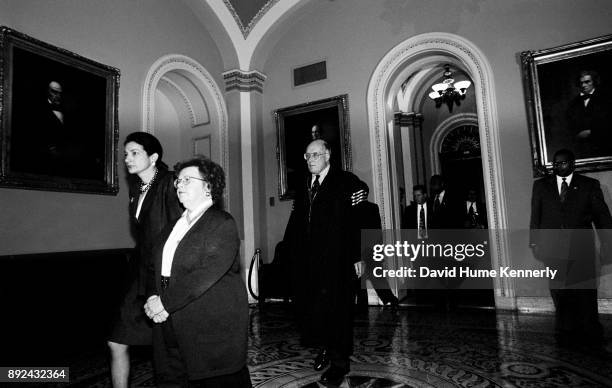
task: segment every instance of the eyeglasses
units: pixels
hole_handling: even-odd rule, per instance
[[[326,154],[327,152],[320,153],[314,152],[316,153],[306,153],[303,155],[305,160],[307,161],[310,159],[317,160],[322,156]]]
[[[192,179],[203,181],[205,181],[205,180],[200,178],[188,176],[186,176],[182,178],[176,178],[174,181],[174,187],[177,188],[180,184],[189,185]]]

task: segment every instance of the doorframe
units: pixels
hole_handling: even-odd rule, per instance
[[[491,215],[489,225],[489,249],[493,268],[510,264],[507,229],[507,209],[502,168],[500,139],[493,73],[488,60],[473,43],[462,37],[450,33],[432,32],[410,38],[398,44],[383,57],[375,69],[368,85],[367,104],[373,174],[374,198],[380,208],[383,228],[392,229],[392,215],[398,205],[390,201],[393,197],[392,176],[393,172],[389,159],[388,125],[393,119],[393,99],[397,94],[397,90],[392,90],[393,85],[398,85],[398,75],[414,69],[414,73],[424,66],[441,63],[440,58],[459,64],[473,81],[475,93],[485,186],[487,212]],[[494,278],[495,306],[501,309],[516,309],[515,288],[511,279],[503,278]]]

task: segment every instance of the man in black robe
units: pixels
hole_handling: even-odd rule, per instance
[[[314,370],[322,370],[331,365],[321,376],[321,383],[339,386],[350,369],[349,358],[353,349],[352,311],[354,294],[352,285],[355,278],[355,263],[359,261],[359,241],[355,238],[357,230],[350,198],[356,190],[360,181],[355,175],[330,165],[330,147],[323,139],[317,139],[308,144],[304,157],[309,171],[296,195],[295,203],[289,222],[291,256],[294,261],[294,271],[295,299],[303,346],[318,347],[320,351],[314,362]]]

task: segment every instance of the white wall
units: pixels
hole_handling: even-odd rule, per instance
[[[188,8],[180,1],[148,0],[52,0],[10,0],[0,2],[0,23],[36,38],[94,60],[121,69],[119,97],[120,162],[122,158],[122,142],[127,133],[140,129],[142,90],[145,76],[150,67],[159,57],[169,54],[184,54],[200,62],[215,78],[218,85],[223,85],[222,78],[223,65],[218,50],[208,33]],[[123,166],[121,161],[119,167],[120,193],[116,196],[109,196],[7,189],[0,189],[0,255],[28,253],[102,249],[132,247],[133,242],[129,233],[127,210],[128,199]]]
[[[292,28],[279,42],[269,57],[263,71],[268,77],[264,97],[264,113],[276,109],[345,93],[349,94],[351,136],[353,155],[353,171],[371,186],[372,171],[365,96],[369,80],[375,67],[386,52],[399,43],[417,34],[436,31],[457,34],[471,41],[484,53],[492,68],[497,99],[499,125],[501,132],[502,159],[505,187],[513,193],[507,196],[509,227],[527,229],[529,224],[531,186],[533,182],[530,149],[519,55],[521,51],[547,48],[608,34],[612,17],[612,2],[604,0],[592,0],[576,2],[551,0],[533,1],[524,0],[454,1],[437,0],[423,1],[388,0],[338,0],[331,2],[319,2],[293,22]],[[265,168],[266,195],[278,198],[277,191],[276,132],[271,116],[264,114]],[[302,64],[309,63],[322,58],[328,60],[328,80],[308,86],[292,89],[291,84],[291,68]],[[285,202],[271,208],[266,201],[268,234],[267,249],[269,253],[282,237],[292,204]],[[612,173],[591,174],[601,180],[607,201],[611,205]],[[512,241],[512,255],[528,256],[527,241]]]

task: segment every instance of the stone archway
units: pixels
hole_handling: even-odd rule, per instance
[[[490,217],[490,242],[489,247],[493,267],[509,265],[506,200],[503,188],[503,175],[501,163],[501,152],[492,71],[486,58],[474,44],[459,36],[447,33],[435,32],[415,36],[397,45],[384,56],[377,66],[369,82],[367,97],[368,117],[369,122],[375,201],[379,204],[384,228],[392,228],[391,222],[395,208],[391,175],[391,167],[388,161],[388,128],[393,119],[392,98],[396,95],[400,82],[398,77],[441,62],[451,62],[461,67],[473,79],[482,152],[482,157],[488,213]],[[513,283],[506,279],[494,279],[496,308],[516,309]]]
[[[145,79],[142,102],[142,131],[153,133],[155,129],[156,105],[156,91],[163,89],[175,95],[183,108],[185,119],[192,127],[210,121],[216,125],[216,141],[210,146],[218,150],[218,161],[224,171],[228,171],[229,163],[228,114],[222,91],[217,84],[212,76],[203,66],[193,59],[183,55],[174,54],[164,56],[158,59],[150,68]],[[228,179],[226,186],[224,202],[229,208],[230,188]]]

